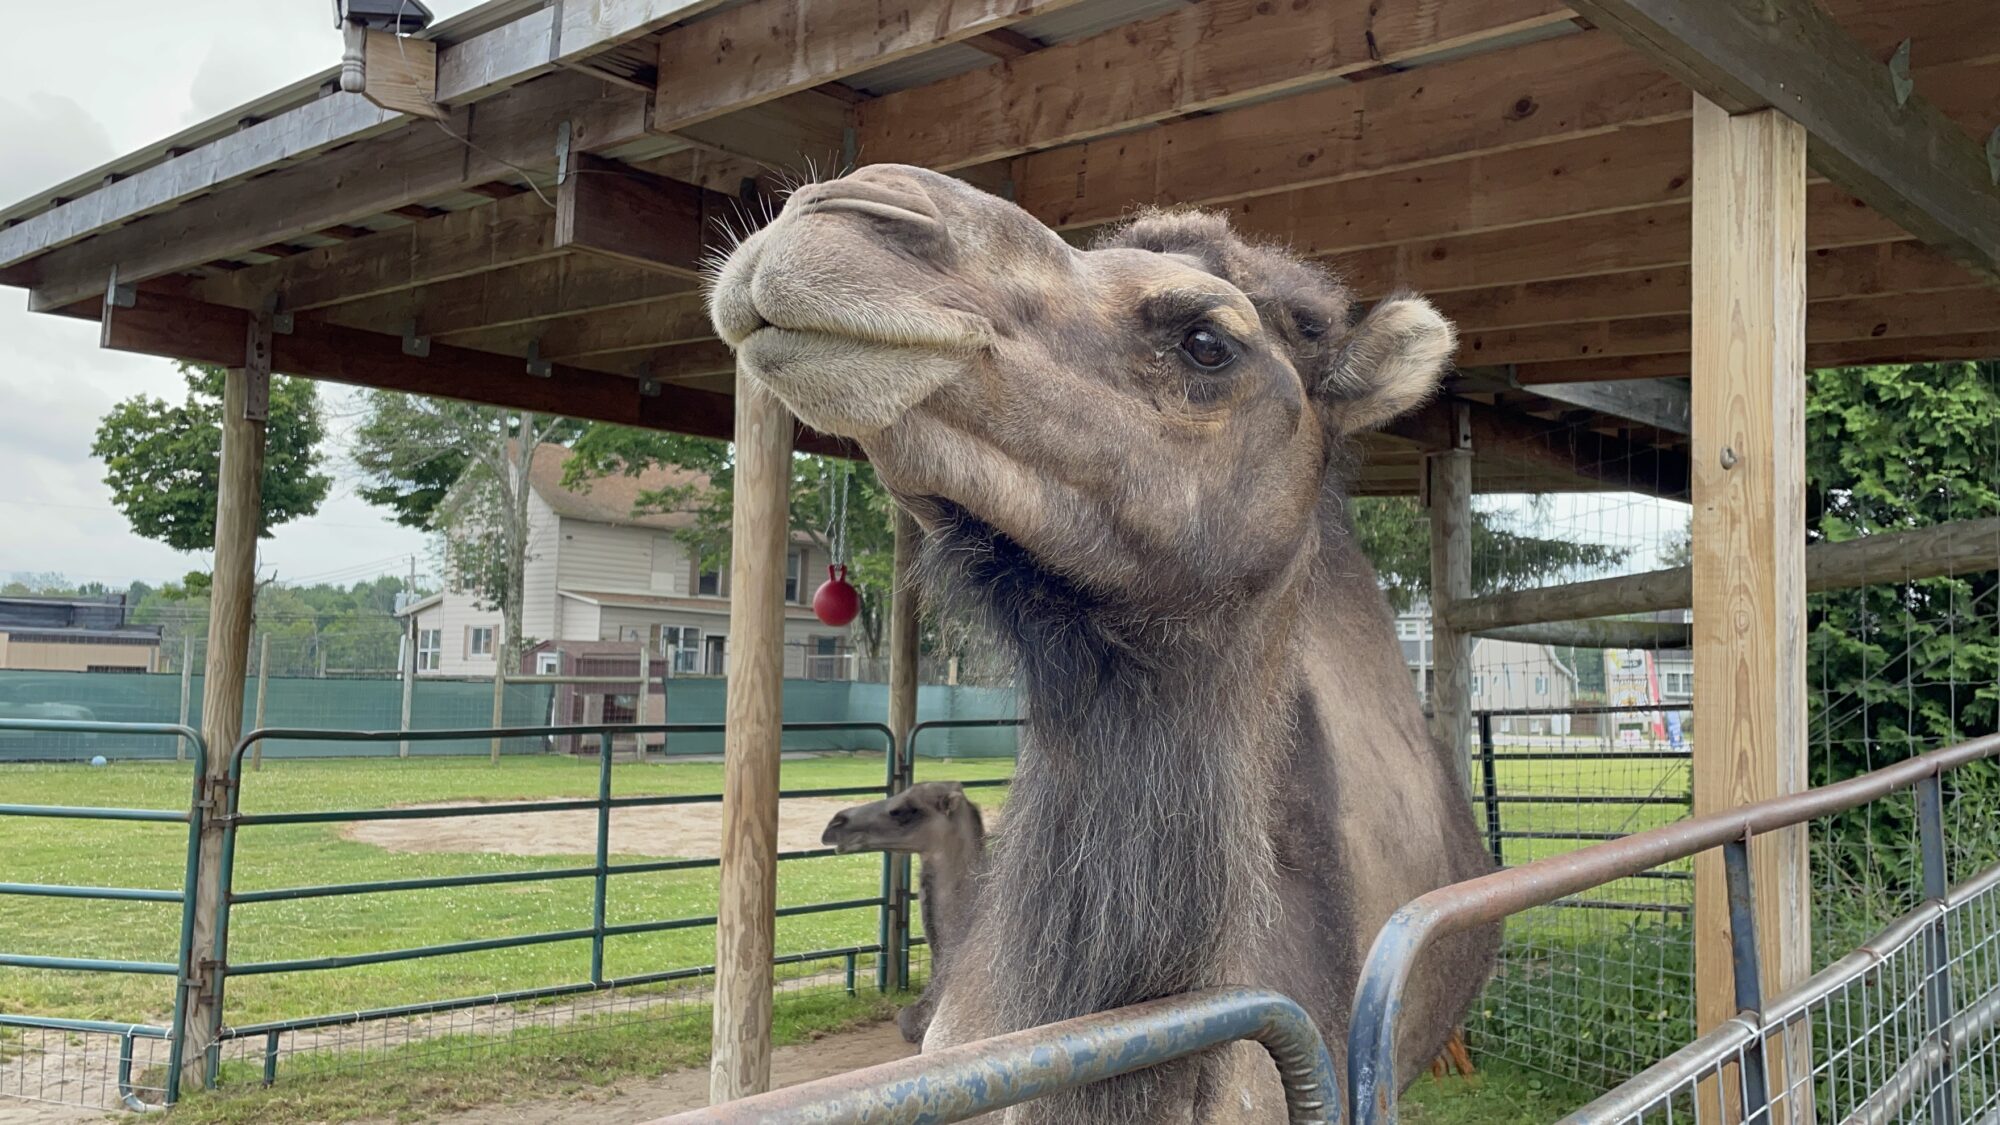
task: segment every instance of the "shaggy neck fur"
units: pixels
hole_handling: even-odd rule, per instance
[[[975,605],[1018,659],[1024,718],[1019,765],[1007,806],[1007,831],[990,852],[977,922],[999,956],[990,978],[1000,1026],[1020,1029],[1222,983],[1230,956],[1250,947],[1277,910],[1269,887],[1274,863],[1266,827],[1270,762],[1285,723],[1279,700],[1291,682],[1281,655],[1289,637],[1287,597],[1215,597],[1170,617],[1127,611],[1042,568],[1017,544],[974,520],[960,517],[928,540],[926,586]],[[1164,1108],[1194,1098],[1195,1066],[1163,1067],[1016,1110],[1032,1122],[1138,1123],[1165,1120]]]

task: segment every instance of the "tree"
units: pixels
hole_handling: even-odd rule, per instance
[[[1630,550],[1592,543],[1536,537],[1508,529],[1497,514],[1475,508],[1472,514],[1472,552],[1482,564],[1474,567],[1474,594],[1485,594],[1567,574],[1614,565],[1626,559]],[[1417,601],[1428,598],[1430,578],[1429,518],[1424,510],[1412,497],[1357,498],[1350,506],[1359,545],[1375,566],[1389,600],[1401,612]]]
[[[516,670],[526,640],[522,631],[523,583],[528,554],[529,477],[535,449],[544,442],[563,440],[576,432],[576,424],[562,418],[385,391],[370,391],[366,397],[364,418],[354,433],[351,455],[372,483],[359,494],[396,512],[399,522],[444,532],[446,569],[452,586],[472,593],[483,608],[499,608],[504,622],[499,667]],[[443,473],[456,460],[460,469],[438,492]]]
[[[1814,594],[1808,600],[1808,674],[1823,693],[1813,708],[1810,782],[1816,785],[1842,780],[1909,755],[1993,731],[2000,720],[2000,576],[1987,571]],[[1806,405],[1807,541],[1834,542],[1994,515],[2000,505],[2000,361],[1829,369],[1813,373]],[[1823,838],[1828,864],[1864,887],[1913,886],[1915,826],[1907,803],[1881,802],[1837,819]],[[2000,852],[2000,777],[1989,767],[1955,772],[1951,819],[1956,843],[1981,865]]]
[[[113,499],[136,533],[183,551],[205,550],[213,547],[216,497],[219,487],[223,370],[215,366],[178,364],[188,391],[180,403],[140,394],[119,403],[100,421],[91,452],[104,461]],[[259,535],[269,538],[277,526],[314,513],[329,492],[330,478],[320,470],[325,432],[314,382],[275,375],[271,380]]]

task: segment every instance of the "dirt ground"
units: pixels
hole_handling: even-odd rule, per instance
[[[707,1105],[709,1076],[705,1067],[670,1072],[652,1079],[630,1081],[566,1098],[528,1101],[502,1106],[493,1106],[433,1119],[439,1125],[552,1125],[574,1122],[608,1125],[642,1122]],[[808,1043],[779,1048],[773,1051],[773,1085],[779,1088],[913,1055],[917,1049],[903,1041],[892,1021],[836,1034]]]
[[[490,853],[525,856],[594,854],[597,815],[594,809],[543,813],[456,817],[436,820],[396,820],[355,822],[342,827],[343,838],[399,852]],[[614,809],[611,816],[610,849],[615,854],[683,858],[706,858],[718,855],[722,810],[719,803]],[[792,798],[780,803],[779,847],[783,851],[818,849],[822,832],[833,814],[861,802],[860,798]],[[445,802],[415,807],[468,807],[481,802]]]

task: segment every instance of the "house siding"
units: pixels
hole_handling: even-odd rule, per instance
[[[430,676],[492,676],[497,666],[497,651],[504,643],[502,619],[498,611],[477,608],[472,594],[448,590],[436,605],[427,607],[415,614],[417,630],[438,629],[441,633],[439,667],[419,674]],[[474,657],[468,655],[469,630],[478,627],[494,628],[495,654]]]
[[[556,591],[562,543],[559,517],[540,495],[531,491],[528,500],[528,532],[527,553],[523,571],[522,629],[526,638],[531,640],[560,637]]]

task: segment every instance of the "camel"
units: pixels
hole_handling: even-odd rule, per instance
[[[1291,996],[1315,1019],[1341,1067],[1352,996],[1369,941],[1397,906],[1427,891],[1490,870],[1447,750],[1429,737],[1374,572],[1354,542],[1346,498],[1361,435],[1430,398],[1455,348],[1455,331],[1424,299],[1399,293],[1365,311],[1332,275],[1280,251],[1249,243],[1216,213],[1144,211],[1086,248],[1072,247],[1015,205],[926,169],[880,164],[797,190],[772,222],[743,239],[714,270],[710,316],[745,381],[768,387],[808,426],[853,440],[925,533],[918,578],[926,594],[976,611],[1016,659],[1024,723],[1005,836],[990,849],[957,963],[982,966],[944,979],[925,1050],[1215,985],[1263,986]],[[1285,1119],[1275,1068],[1256,1045],[1238,1044],[1004,1111],[1007,1125],[1276,1122]],[[1399,1020],[1403,1087],[1434,1057],[1492,969],[1497,926],[1440,942],[1417,968]]]
[[[956,781],[918,782],[895,796],[844,810],[832,817],[821,839],[843,854],[864,851],[914,853],[920,857],[919,904],[931,960],[931,980],[921,996],[898,1013],[897,1024],[906,1042],[921,1043],[930,1023],[941,979],[963,933],[962,927],[972,903],[972,884],[984,853],[986,834],[981,812]]]

